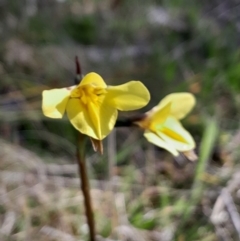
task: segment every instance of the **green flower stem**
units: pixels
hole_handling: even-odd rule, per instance
[[[87,219],[87,222],[89,227],[89,231],[90,241],[95,241],[95,228],[94,217],[92,207],[90,192],[89,182],[86,164],[86,160],[85,156],[86,152],[86,148],[87,136],[84,135],[80,133],[78,134],[77,153],[77,159],[79,170],[79,176],[81,180],[81,188],[83,193],[84,199],[85,210]]]

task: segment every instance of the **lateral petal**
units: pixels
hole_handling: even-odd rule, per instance
[[[115,86],[108,86],[107,90],[106,99],[109,105],[110,105],[122,111],[128,111],[138,109],[143,107],[148,103],[150,99],[150,95],[149,92],[145,86],[139,81],[131,81],[129,82],[121,85]]]
[[[178,151],[173,147],[175,146],[170,145],[164,141],[161,137],[154,133],[149,131],[145,131],[144,135],[147,140],[151,143],[168,151],[174,155],[174,156],[178,156],[179,155]]]
[[[70,88],[65,88],[48,90],[44,90],[42,93],[42,110],[44,115],[51,118],[62,118],[63,115],[65,111],[66,107],[68,101],[70,96],[70,92],[72,87],[68,87]]]
[[[175,93],[167,95],[164,99],[161,100],[157,107],[158,108],[160,109],[168,103],[170,102],[172,103],[171,108],[171,115],[172,115],[178,119],[181,119],[185,117],[192,109],[195,105],[196,101],[194,95],[190,94],[192,93],[183,92],[181,93]]]
[[[108,87],[107,86],[102,77],[98,74],[94,72],[91,72],[84,76],[84,78],[82,80],[79,85],[81,86],[83,85],[92,84],[99,87],[104,88]]]
[[[172,117],[168,117],[162,128],[157,131],[157,134],[169,145],[181,152],[183,152],[191,150],[195,148],[195,143],[192,137],[188,131],[184,129],[184,128],[181,124],[176,118]]]

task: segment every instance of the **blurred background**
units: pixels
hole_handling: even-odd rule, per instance
[[[81,0],[0,0],[0,177],[0,240],[23,241],[87,240],[88,231],[84,214],[83,196],[80,190],[75,155],[75,133],[67,118],[57,120],[45,118],[41,111],[41,94],[44,89],[63,87],[73,85],[75,74],[74,56],[78,55],[84,74],[93,71],[99,73],[109,85],[116,85],[132,80],[141,80],[148,88],[152,97],[148,106],[138,111],[142,113],[153,107],[166,95],[173,92],[191,92],[197,97],[197,105],[190,115],[182,123],[190,131],[197,143],[196,151],[200,157],[197,162],[192,162],[181,156],[175,159],[167,152],[148,143],[144,138],[140,129],[118,128],[104,141],[104,155],[100,156],[94,152],[88,142],[88,166],[97,230],[98,240],[155,241],[189,241],[240,240],[240,174],[239,159],[240,131],[239,127],[240,109],[240,1],[236,0],[189,1],[185,0]],[[122,118],[135,113],[119,113]]]

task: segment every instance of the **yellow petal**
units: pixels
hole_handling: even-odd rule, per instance
[[[93,106],[96,104],[91,102],[89,106],[82,103],[79,99],[70,99],[67,106],[67,114],[70,121],[75,128],[82,133],[87,135],[95,139],[101,140],[109,134],[114,127],[117,117],[117,111],[114,107],[108,106],[104,101],[99,102],[98,106]]]
[[[108,87],[107,86],[106,84],[100,75],[96,74],[98,73],[91,72],[84,76],[84,77],[80,83],[80,87],[82,85],[92,84],[99,87],[104,88]]]
[[[153,130],[151,131],[156,131],[156,129],[164,123],[170,114],[171,110],[171,101],[164,106],[161,107],[163,108],[158,108],[158,109],[156,112],[155,109],[156,107],[153,108],[150,112],[146,113],[148,117],[149,114],[150,121],[150,125],[149,129]]]
[[[192,93],[182,92],[184,93],[175,93],[167,95],[163,100],[161,100],[157,107],[158,108],[160,109],[168,103],[170,102],[172,103],[171,110],[171,115],[172,115],[178,119],[181,119],[185,117],[192,109],[195,105],[196,101],[194,95],[190,94]]]
[[[115,86],[108,86],[107,91],[106,97],[108,104],[122,111],[128,111],[138,109],[143,107],[148,103],[150,99],[150,95],[149,92],[145,86],[139,81],[131,81],[129,82],[121,85]]]
[[[98,139],[101,139],[102,134],[102,130],[101,125],[102,121],[103,121],[100,116],[100,107],[98,102],[89,102],[87,105],[87,110],[90,118],[95,130],[96,136],[98,136]]]
[[[147,140],[151,143],[164,149],[168,151],[174,155],[174,156],[178,156],[179,155],[178,151],[173,147],[175,146],[170,145],[167,143],[156,134],[152,132],[148,131],[145,131],[144,135]]]
[[[183,152],[191,150],[195,148],[195,143],[192,137],[189,132],[185,130],[181,124],[176,118],[172,117],[168,117],[162,128],[157,131],[157,134],[169,145],[181,152]]]
[[[43,91],[42,96],[42,110],[45,116],[52,118],[62,118],[63,115],[65,111],[67,103],[69,99],[71,88],[73,88],[74,87],[71,87],[67,88],[57,89],[47,90]]]

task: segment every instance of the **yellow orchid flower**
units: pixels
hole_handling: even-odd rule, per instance
[[[151,110],[145,114],[145,116],[141,121],[134,122],[139,126],[145,130],[144,135],[149,142],[167,150],[175,156],[178,156],[180,151],[188,155],[189,152],[195,148],[195,143],[192,137],[189,132],[185,130],[179,120],[185,117],[191,110],[195,104],[195,98],[192,94],[188,93],[174,93],[169,95],[168,95],[155,107]]]
[[[45,116],[52,118],[62,118],[64,114],[65,110],[70,121],[75,128],[82,133],[87,135],[97,140],[101,140],[107,136],[114,127],[118,114],[117,110],[128,111],[141,108],[147,104],[150,99],[150,95],[146,87],[139,81],[131,81],[125,84],[114,86],[107,86],[101,76],[93,72],[86,75],[82,80],[79,85],[66,88],[47,90],[43,91],[42,109]]]

